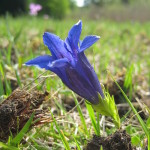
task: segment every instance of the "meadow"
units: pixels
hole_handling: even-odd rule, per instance
[[[12,17],[9,16],[0,18],[0,104],[1,108],[4,101],[15,89],[19,87],[19,89],[37,100],[37,99],[42,97],[42,101],[37,107],[29,109],[30,105],[25,105],[24,111],[18,112],[17,117],[20,112],[22,116],[27,114],[27,120],[19,123],[19,119],[15,118],[11,118],[11,122],[13,119],[17,120],[17,126],[13,133],[7,132],[8,135],[1,135],[0,140],[0,147],[3,149],[36,149],[40,150],[57,149],[83,149],[92,138],[95,135],[107,136],[115,132],[117,129],[114,125],[109,117],[104,117],[94,112],[91,106],[80,97],[76,95],[64,85],[60,79],[51,72],[37,69],[36,67],[28,67],[23,64],[27,61],[37,56],[50,53],[48,49],[43,43],[43,35],[46,31],[56,34],[62,39],[66,39],[69,29],[79,20],[75,19],[56,20],[39,17],[32,17],[26,16],[13,19]],[[97,35],[101,37],[99,41],[97,42],[85,52],[87,57],[97,73],[99,80],[114,97],[117,104],[121,120],[121,128],[127,132],[131,137],[131,142],[133,146],[143,149],[147,146],[146,137],[136,117],[132,112],[126,103],[120,91],[115,85],[107,71],[111,73],[129,98],[134,103],[142,118],[146,123],[148,129],[150,125],[149,111],[150,83],[150,22],[144,22],[142,23],[135,21],[116,22],[105,20],[88,20],[84,19],[82,31],[80,40],[82,39],[87,35]],[[4,111],[0,111],[0,121],[1,123],[9,118],[9,116],[3,115],[7,118],[2,117]],[[7,130],[9,131],[10,123]],[[43,97],[42,93],[46,94]],[[144,101],[146,105],[143,104]]]

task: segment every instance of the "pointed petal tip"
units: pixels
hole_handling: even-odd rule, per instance
[[[49,36],[47,35],[51,33],[47,32],[44,32],[43,36],[43,40],[46,36]]]
[[[44,32],[43,37],[43,41],[45,45],[45,39],[48,33],[49,32]]]
[[[27,62],[23,64],[21,65],[23,66],[33,66]]]
[[[88,35],[90,36],[86,36],[82,42],[80,46],[80,48],[79,52],[81,52],[85,50],[91,46],[100,39],[100,36],[92,35]]]
[[[32,64],[28,61],[29,62],[24,63],[23,66],[35,66]]]
[[[80,20],[74,25],[79,26],[81,26],[82,29],[82,20]]]
[[[45,31],[43,35],[50,34],[50,32]]]
[[[44,32],[43,36],[43,40],[46,38],[51,38],[51,36],[57,36],[55,34],[48,32]]]
[[[30,62],[29,64],[30,60],[26,62],[22,65],[25,66],[30,66]]]
[[[97,40],[98,39],[102,38],[100,36],[96,36]]]
[[[102,37],[95,35],[90,35],[93,37],[98,40],[99,39]]]
[[[43,37],[46,33],[45,31],[43,34]]]

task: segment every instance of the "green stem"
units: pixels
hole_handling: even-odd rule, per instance
[[[150,133],[148,136],[148,150],[150,150]]]
[[[99,114],[100,116],[99,112],[96,112],[97,118],[97,133],[99,137],[100,135],[100,123]]]
[[[74,98],[75,103],[77,107],[77,109],[79,113],[81,121],[84,127],[84,130],[87,136],[89,137],[89,133],[87,127],[85,119],[83,115],[82,110],[76,97],[74,93],[72,91],[72,94]]]

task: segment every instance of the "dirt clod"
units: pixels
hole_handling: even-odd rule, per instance
[[[94,135],[92,140],[88,143],[86,148],[84,149],[87,150],[99,150],[102,145],[103,149],[104,150],[134,150],[134,149],[131,145],[131,140],[130,136],[124,131],[121,130],[117,131],[113,134],[107,137],[99,137],[95,135]]]
[[[44,94],[42,94],[36,91],[32,91],[32,93],[26,92],[27,91],[17,89],[5,100],[0,104],[0,141],[4,141],[8,139],[8,135],[9,136],[11,132],[13,136],[14,135],[18,132],[16,131],[20,131],[30,117],[33,112],[35,112],[35,120],[38,116],[39,118],[39,113],[41,113],[38,109],[39,107],[45,99],[48,94],[46,91]],[[19,128],[18,126],[19,124]]]

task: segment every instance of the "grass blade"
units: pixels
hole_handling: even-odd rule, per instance
[[[17,70],[15,70],[16,78],[17,78],[17,82],[20,87],[22,86],[21,83],[21,81]]]
[[[72,94],[74,98],[75,103],[77,107],[77,111],[79,112],[80,118],[83,125],[84,127],[85,133],[89,138],[89,133],[87,127],[85,119],[82,112],[81,108],[77,99],[74,93],[72,91]]]
[[[78,142],[74,136],[74,140],[76,144],[78,150],[81,150],[80,146]]]
[[[96,113],[97,117],[97,135],[100,136],[100,115],[97,111]]]
[[[3,84],[3,83],[1,79],[1,74],[0,77],[0,96],[4,95]]]
[[[62,130],[60,130],[59,126],[58,126],[56,121],[54,117],[52,112],[50,111],[53,119],[56,127],[60,136],[62,141],[64,145],[66,150],[71,150],[69,146],[69,144],[66,139],[64,135]]]
[[[16,145],[20,143],[26,132],[28,131],[34,117],[34,113],[33,112],[30,118],[27,122],[22,129],[11,142],[12,145]]]
[[[2,148],[4,150],[4,149],[9,150],[19,150],[19,149],[13,146],[8,145],[4,143],[0,142],[0,150]]]
[[[116,81],[113,76],[109,73],[111,77],[115,83],[122,93],[125,99],[129,105],[136,116],[142,127],[147,137],[149,137],[149,131],[147,127],[146,126],[146,125],[136,110],[131,102],[128,98],[126,94],[124,92],[120,86]]]
[[[134,67],[133,63],[128,69],[126,74],[125,77],[124,86],[125,90],[128,90],[129,88],[129,99],[132,99],[132,90],[133,92],[132,85],[132,76],[134,68]]]
[[[94,128],[95,134],[99,136],[100,135],[100,131],[97,127],[97,123],[96,122],[94,111],[91,105],[87,103],[85,103],[86,105],[86,107],[88,111],[92,124],[93,128]],[[99,114],[99,113],[98,112],[98,114]],[[99,131],[98,132],[98,130],[99,130]]]
[[[10,86],[10,81],[8,80],[7,79],[5,76],[4,81],[6,89],[6,94],[7,96],[11,94],[12,93],[11,84]]]

